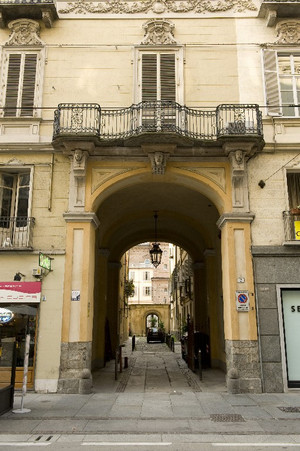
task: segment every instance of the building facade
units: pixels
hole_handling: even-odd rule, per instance
[[[129,269],[129,279],[133,281],[134,287],[134,296],[128,298],[129,316],[129,326],[131,334],[143,336],[147,335],[147,331],[151,326],[151,318],[155,318],[157,328],[163,323],[166,332],[169,333],[170,329],[170,307],[169,284],[170,278],[169,255],[169,243],[160,243],[160,247],[162,251],[162,257],[161,264],[156,268],[151,264],[150,251],[152,247],[151,243],[146,242],[138,245],[132,248],[128,251]]]
[[[145,1],[117,0],[109,2],[39,0],[33,3],[0,0],[0,74],[2,87],[0,97],[0,222],[1,308],[15,312],[14,320],[1,327],[1,350],[4,357],[6,342],[30,329],[34,346],[32,361],[32,387],[38,391],[77,393],[82,391],[94,368],[102,367],[126,335],[124,299],[121,288],[125,272],[123,254],[138,243],[154,240],[153,211],[159,211],[158,241],[173,243],[186,251],[192,260],[195,325],[203,318],[210,338],[214,363],[239,379],[240,392],[280,392],[299,386],[300,372],[296,344],[299,337],[299,209],[299,75],[300,3],[272,0],[183,1],[153,0]],[[51,257],[51,269],[40,270],[39,253]],[[41,282],[37,292],[31,292],[33,282]]]

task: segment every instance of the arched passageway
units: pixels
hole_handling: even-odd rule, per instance
[[[195,329],[210,336],[211,366],[227,369],[235,366],[240,354],[240,346],[244,346],[249,353],[257,354],[255,311],[254,306],[245,317],[239,317],[234,303],[236,290],[241,287],[253,291],[253,279],[250,253],[250,225],[251,219],[247,213],[232,213],[232,195],[230,179],[230,167],[228,163],[203,164],[196,168],[191,165],[182,169],[175,163],[169,164],[166,172],[161,175],[153,175],[144,164],[126,162],[126,168],[91,162],[87,175],[85,220],[69,219],[70,246],[76,246],[76,235],[82,233],[86,247],[83,252],[82,261],[89,262],[88,267],[84,316],[80,316],[80,332],[76,335],[86,341],[91,368],[103,367],[107,358],[113,357],[120,341],[126,333],[122,328],[123,305],[120,296],[124,279],[122,257],[132,246],[145,241],[155,241],[153,212],[158,210],[157,240],[165,242],[171,242],[185,249],[191,257],[193,265],[195,299],[191,314]],[[62,331],[67,341],[78,324],[78,311],[69,311],[70,321]],[[247,283],[242,287],[235,284],[238,274]],[[77,225],[82,222],[87,222],[82,226]]]

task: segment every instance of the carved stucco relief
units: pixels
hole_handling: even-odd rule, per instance
[[[188,0],[184,1],[174,0],[144,0],[140,1],[120,0],[116,0],[97,2],[87,2],[84,0],[78,0],[74,2],[68,2],[66,8],[62,8],[58,12],[62,14],[74,13],[77,14],[96,13],[107,14],[128,14],[147,13],[152,12],[156,14],[170,13],[215,13],[231,11],[235,13],[241,13],[247,11],[256,11],[257,8],[253,0]]]
[[[138,168],[131,167],[133,168],[104,167],[106,168],[96,168],[92,169],[92,185],[91,189],[93,194],[98,188],[109,180],[110,180],[117,176],[134,170]]]
[[[6,43],[7,46],[43,46],[44,44],[42,40],[40,39],[39,35],[40,31],[40,27],[39,23],[33,20],[29,19],[19,19],[11,21],[8,26],[11,33],[8,40]]]
[[[278,39],[276,42],[278,44],[299,44],[300,40],[300,21],[292,21],[288,20],[290,21],[282,21],[278,23],[276,28]]]
[[[223,192],[226,192],[226,188],[225,169],[223,168],[193,167],[179,167],[177,168],[183,170],[197,174],[209,179],[222,189]]]
[[[145,36],[141,44],[146,45],[163,45],[178,44],[174,38],[174,31],[173,33],[174,25],[172,22],[165,19],[153,19],[146,22],[143,26],[145,30]]]

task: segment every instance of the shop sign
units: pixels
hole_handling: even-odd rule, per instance
[[[236,291],[236,305],[237,311],[249,311],[249,292],[247,291]]]
[[[294,221],[295,237],[296,240],[300,240],[300,221]]]
[[[47,255],[40,252],[39,255],[39,266],[49,271],[51,271],[51,262],[53,259],[53,258]]]
[[[0,324],[3,324],[7,323],[12,320],[13,316],[14,316],[13,312],[8,309],[4,308],[0,308]]]
[[[0,282],[0,303],[39,303],[41,298],[41,282]]]

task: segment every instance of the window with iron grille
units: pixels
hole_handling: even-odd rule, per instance
[[[3,116],[8,117],[33,117],[36,113],[35,107],[39,106],[41,94],[40,90],[41,82],[41,51],[8,51],[4,56],[3,77],[4,90],[2,94]]]
[[[270,49],[265,49],[263,53],[264,69],[265,83],[266,99],[268,107],[268,113],[271,115],[281,115],[291,117],[300,117],[300,111],[299,107],[300,103],[300,53],[288,53]]]
[[[0,173],[0,208],[1,228],[9,225],[9,218],[14,217],[16,218],[16,224],[18,227],[22,227],[27,224],[29,204],[30,186],[30,171],[16,173],[4,172]]]
[[[287,172],[287,185],[288,189],[289,207],[291,209],[297,209],[300,204],[300,172]]]

